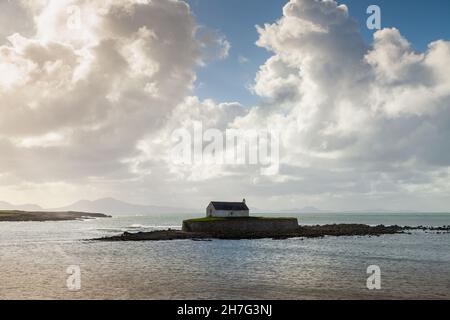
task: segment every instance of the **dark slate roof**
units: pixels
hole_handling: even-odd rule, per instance
[[[217,202],[213,201],[212,204],[216,210],[222,210],[239,211],[250,210],[244,202]]]

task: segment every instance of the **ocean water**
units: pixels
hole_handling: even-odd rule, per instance
[[[61,222],[0,222],[0,299],[450,299],[450,234],[427,233],[418,231],[411,234],[389,235],[378,237],[349,237],[313,239],[266,240],[240,241],[216,240],[207,242],[185,241],[141,242],[95,242],[88,239],[119,234],[125,231],[145,231],[168,228],[179,228],[182,220],[188,217],[180,215],[142,216],[131,215],[107,219]],[[328,214],[296,214],[302,224],[353,223],[419,226],[423,225],[440,226],[450,225],[450,214],[358,214],[350,213]],[[366,288],[367,268],[372,264],[381,268],[381,290],[370,291]],[[81,288],[77,291],[69,290],[66,283],[69,276],[66,269],[70,266],[79,266],[81,273]]]

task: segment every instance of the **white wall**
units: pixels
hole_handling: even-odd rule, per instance
[[[209,204],[206,210],[206,216],[209,217],[213,216],[215,210],[213,205],[211,204]]]

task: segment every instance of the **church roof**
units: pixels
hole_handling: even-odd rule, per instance
[[[245,211],[249,210],[249,209],[246,204],[247,203],[241,202],[218,202],[214,201],[210,203],[214,206],[214,208],[217,210],[221,210],[240,211]]]

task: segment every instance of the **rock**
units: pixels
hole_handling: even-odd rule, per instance
[[[321,238],[327,236],[339,237],[344,236],[371,236],[378,237],[382,235],[398,234],[413,230],[430,230],[434,231],[441,230],[447,231],[450,230],[450,226],[438,227],[411,227],[389,226],[380,225],[375,227],[366,225],[356,224],[333,224],[335,225],[311,226],[300,226],[295,230],[291,230],[287,232],[277,231],[253,232],[193,232],[174,230],[169,230],[133,233],[126,232],[121,235],[93,240],[106,241],[159,241],[182,240],[207,241],[211,241],[211,239],[236,240],[250,239],[264,239],[283,240],[293,238]]]

